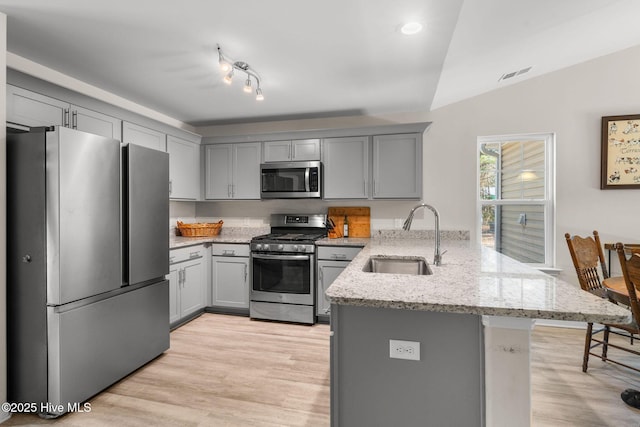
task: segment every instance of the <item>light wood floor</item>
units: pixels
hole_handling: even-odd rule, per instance
[[[157,359],[92,399],[92,413],[68,414],[56,420],[43,420],[33,415],[15,415],[2,426],[50,424],[68,426],[329,426],[329,366],[328,325],[309,326],[255,321],[243,317],[206,314],[171,333],[171,349]],[[620,392],[629,387],[640,389],[640,374],[592,358],[588,373],[582,373],[581,364],[584,330],[536,327],[533,334],[532,362],[533,368],[533,426],[640,426],[640,411],[627,406],[620,400]]]

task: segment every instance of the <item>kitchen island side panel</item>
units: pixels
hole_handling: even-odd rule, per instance
[[[334,355],[337,359],[332,376],[332,396],[336,404],[331,407],[339,413],[332,415],[332,426],[351,426],[358,425],[377,426],[400,425],[449,426],[484,426],[482,331],[481,317],[474,315],[332,305],[332,326],[336,347]],[[389,339],[420,342],[420,361],[389,358]]]

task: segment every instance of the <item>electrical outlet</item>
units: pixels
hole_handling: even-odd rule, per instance
[[[393,358],[409,360],[420,360],[420,342],[407,341],[397,340],[389,340],[390,358]]]

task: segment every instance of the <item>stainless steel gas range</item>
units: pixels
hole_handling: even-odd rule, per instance
[[[251,244],[252,283],[250,295],[250,318],[285,321],[314,324],[315,320],[315,241],[326,236],[326,216],[321,214],[272,214],[271,219],[271,233],[253,238]]]

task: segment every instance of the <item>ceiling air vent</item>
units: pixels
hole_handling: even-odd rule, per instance
[[[503,81],[529,72],[531,70],[532,66],[531,66],[524,68],[517,71],[514,71],[506,73],[501,76],[498,81]]]

